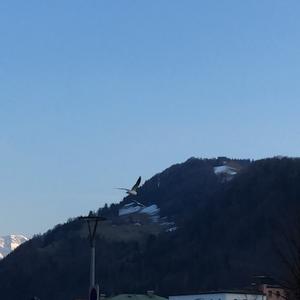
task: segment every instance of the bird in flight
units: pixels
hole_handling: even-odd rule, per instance
[[[137,195],[137,190],[141,182],[141,176],[140,176],[134,185],[131,189],[123,188],[118,188],[116,189],[125,190],[128,195],[135,195],[133,196]]]

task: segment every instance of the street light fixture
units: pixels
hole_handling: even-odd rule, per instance
[[[106,220],[106,218],[99,216],[96,215],[92,212],[90,212],[88,216],[82,217],[80,217],[80,219],[86,221],[88,225],[89,237],[90,246],[91,250],[90,271],[90,283],[89,296],[89,300],[98,300],[99,298],[99,287],[95,285],[95,259],[96,237],[96,233],[99,222]]]

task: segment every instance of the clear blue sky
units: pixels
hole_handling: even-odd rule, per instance
[[[61,1],[15,1],[0,1],[0,153],[1,157],[0,178],[0,234],[21,233],[28,235],[45,231],[58,223],[108,203],[121,201],[123,193],[112,188],[119,186],[131,186],[139,175],[146,179],[174,163],[181,162],[192,156],[201,157],[215,157],[221,155],[243,158],[260,158],[278,155],[299,156],[300,146],[300,32],[300,1],[283,1],[177,0]]]

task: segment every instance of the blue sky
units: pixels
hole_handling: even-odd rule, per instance
[[[108,203],[121,201],[123,193],[112,188],[119,186],[131,186],[139,175],[146,179],[174,163],[181,162],[192,156],[201,157],[224,156],[255,159],[277,155],[299,156],[300,140],[299,114],[300,110],[300,38],[299,1],[230,1],[155,0],[147,1],[120,0],[116,1],[0,1],[0,153],[2,160],[0,171],[0,234],[21,233],[28,235],[45,231],[58,223]]]

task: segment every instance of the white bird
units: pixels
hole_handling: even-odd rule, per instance
[[[128,195],[135,195],[133,196],[137,195],[137,190],[141,182],[141,176],[140,176],[137,181],[131,189],[123,188],[118,188],[116,189],[125,190]]]

